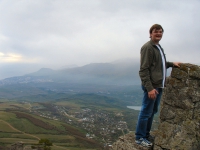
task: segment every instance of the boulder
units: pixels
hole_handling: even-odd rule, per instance
[[[181,68],[172,68],[171,76],[167,78],[166,84],[166,88],[164,90],[162,98],[160,116],[160,124],[159,124],[154,143],[154,150],[200,150],[200,67],[196,65],[188,64],[181,64]]]

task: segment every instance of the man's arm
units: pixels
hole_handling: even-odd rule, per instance
[[[148,97],[153,100],[155,100],[158,93],[158,92],[152,85],[152,83],[150,79],[150,66],[152,62],[153,57],[153,53],[152,50],[148,49],[145,47],[144,47],[141,49],[140,68],[139,74],[141,79],[143,83],[145,88],[147,89],[148,93]]]
[[[144,86],[147,90],[148,92],[153,90],[154,89],[151,82],[150,77],[150,66],[152,62],[153,58],[153,51],[144,46],[144,47],[141,48],[140,65],[140,69],[139,74],[141,79]]]
[[[180,67],[181,62],[167,62],[167,68],[172,67]]]

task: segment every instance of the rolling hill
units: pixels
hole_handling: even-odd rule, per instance
[[[133,62],[135,61],[122,61],[124,62],[104,63],[94,63],[86,65],[85,66],[66,69],[58,70],[53,70],[49,68],[43,68],[36,72],[22,76],[7,78],[3,80],[0,81],[0,85],[10,84],[23,83],[38,83],[44,82],[65,83],[84,84],[88,84],[109,85],[132,85],[139,84],[140,80],[138,75],[139,65],[135,63]]]

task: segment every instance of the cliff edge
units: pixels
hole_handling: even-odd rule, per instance
[[[166,88],[164,90],[161,103],[160,114],[160,123],[156,132],[155,130],[155,138],[153,147],[150,149],[155,150],[200,150],[200,66],[195,65],[191,64],[181,64],[180,68],[172,68],[171,76],[167,78],[166,84]],[[122,137],[116,142],[113,145],[113,150],[149,150],[138,146],[134,141],[134,133],[130,133]]]

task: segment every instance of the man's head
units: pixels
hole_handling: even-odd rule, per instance
[[[162,29],[163,33],[164,31],[164,30],[161,25],[157,24],[153,24],[155,25],[152,25],[149,31],[150,35],[152,33],[155,28],[157,30]]]
[[[154,24],[150,29],[149,31],[151,40],[153,40],[155,44],[158,44],[162,37],[162,35],[164,31],[164,30],[161,25],[157,24]]]

